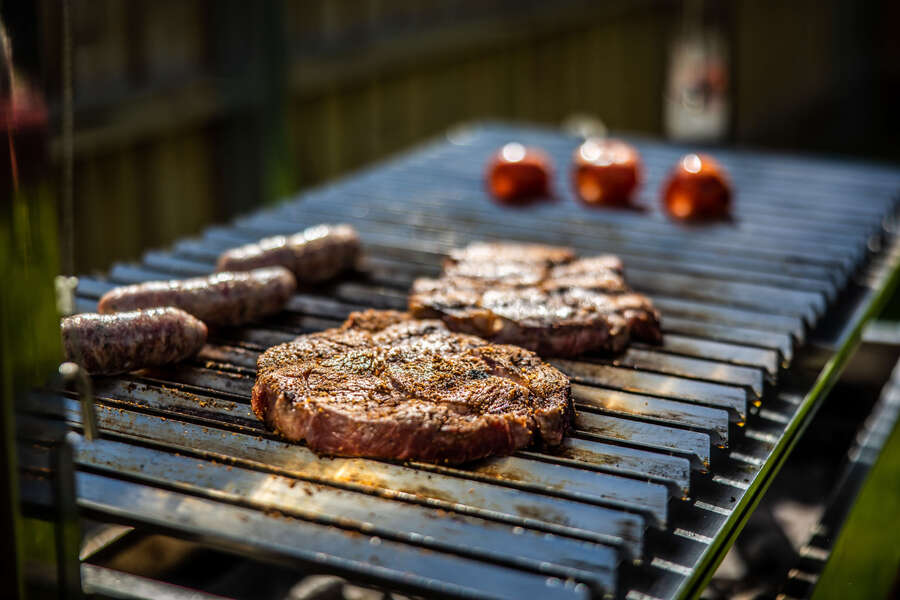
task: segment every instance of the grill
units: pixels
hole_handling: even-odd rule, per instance
[[[898,252],[893,228],[900,171],[863,164],[717,150],[738,191],[734,222],[696,227],[671,224],[654,206],[661,179],[685,149],[637,139],[645,163],[644,212],[587,210],[572,199],[564,169],[576,140],[554,131],[485,124],[455,131],[445,138],[264,211],[177,243],[172,250],[148,252],[140,264],[116,264],[106,277],[81,277],[77,291],[78,310],[94,310],[99,295],[118,284],[209,273],[219,251],[269,235],[292,232],[320,222],[350,222],[359,229],[367,252],[360,274],[332,285],[300,290],[282,314],[253,326],[215,330],[200,356],[186,365],[93,381],[100,438],[90,442],[81,436],[82,412],[75,392],[45,390],[32,396],[19,419],[24,498],[37,507],[52,502],[46,480],[56,460],[46,443],[48,423],[65,423],[73,449],[78,508],[83,515],[158,531],[316,572],[331,572],[382,587],[431,596],[541,598],[597,597],[666,598],[698,594],[783,462],[849,354],[863,322],[879,308],[894,285]],[[446,250],[474,240],[512,239],[574,246],[582,255],[609,251],[623,257],[631,286],[651,297],[662,312],[665,341],[659,348],[635,343],[621,357],[550,361],[571,377],[578,414],[576,433],[554,451],[529,450],[463,467],[318,457],[303,446],[285,443],[262,427],[248,406],[256,358],[266,347],[340,323],[350,311],[368,307],[405,308],[406,291],[415,276],[438,274]],[[501,208],[488,200],[482,188],[482,168],[491,152],[511,139],[542,146],[559,165],[554,202],[521,209]]]

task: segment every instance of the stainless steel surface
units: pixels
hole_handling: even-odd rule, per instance
[[[494,597],[602,594],[667,597],[684,588],[735,514],[760,472],[776,460],[780,442],[813,382],[793,364],[814,326],[847,302],[848,288],[880,285],[858,269],[891,270],[891,231],[900,173],[891,169],[721,151],[738,191],[734,221],[700,227],[671,224],[654,204],[659,182],[683,149],[639,141],[647,171],[642,212],[591,211],[573,201],[564,176],[554,192],[559,201],[512,211],[490,202],[481,186],[483,158],[511,137],[542,146],[564,166],[576,141],[552,131],[490,127],[472,132],[466,145],[439,142],[225,227],[215,226],[167,251],[147,252],[140,264],[116,264],[106,277],[80,277],[75,308],[92,311],[100,295],[119,284],[209,273],[220,251],[270,234],[291,232],[324,221],[356,224],[367,250],[359,272],[335,283],[300,289],[282,314],[245,327],[214,330],[201,354],[185,365],[95,380],[97,416],[104,439],[76,446],[83,505],[91,514],[218,544],[237,551],[422,593]],[[407,288],[415,277],[437,275],[448,248],[483,238],[571,244],[583,254],[615,252],[625,259],[628,280],[661,308],[666,339],[660,347],[637,343],[621,356],[552,361],[572,377],[578,415],[575,433],[559,448],[529,450],[460,467],[323,457],[269,434],[250,411],[249,398],[259,352],[299,334],[335,326],[351,311],[368,307],[405,308]],[[26,411],[62,419],[79,432],[83,422],[75,395],[69,393],[62,406],[37,398]],[[27,491],[41,495],[38,474]]]
[[[603,365],[563,359],[550,359],[549,362],[561,370],[573,380],[636,393],[645,393],[672,398],[727,410],[732,421],[742,422],[746,419],[748,392],[740,387],[682,378]]]
[[[572,387],[576,405],[587,410],[596,410],[602,413],[615,414],[632,417],[688,429],[698,430],[708,434],[715,445],[722,448],[728,447],[729,431],[729,416],[727,411],[688,403],[616,390],[604,389],[573,383]]]
[[[134,528],[129,526],[99,523],[85,531],[84,539],[82,543],[79,558],[82,562],[88,560],[98,553],[114,546],[134,532]]]
[[[118,442],[103,441],[96,444],[83,444],[76,447],[76,461],[83,466],[115,474],[120,473],[145,482],[172,487],[218,500],[249,505],[265,510],[275,510],[310,521],[326,522],[372,535],[420,544],[436,551],[446,551],[469,555],[489,562],[510,563],[561,578],[573,578],[594,583],[605,589],[613,589],[618,557],[613,548],[524,530],[515,532],[499,523],[466,516],[439,520],[425,507],[400,503],[335,488],[298,481],[292,478],[185,456],[174,456],[167,452]]]
[[[298,562],[338,574],[350,574],[355,578],[403,589],[416,589],[439,597],[509,597],[586,598],[590,594],[587,584],[529,573],[494,564],[421,549],[415,546],[336,528],[323,526],[282,515],[271,515],[261,511],[91,473],[79,472],[77,477],[79,505],[89,514],[128,520],[202,540],[208,540],[214,531],[216,543],[257,556],[271,555],[288,557]]]
[[[155,600],[227,600],[221,596],[205,593],[111,569],[85,563],[81,565],[81,575],[84,593],[88,594],[114,598],[137,600],[151,598]]]
[[[58,373],[62,378],[65,385],[74,385],[78,392],[81,404],[83,431],[84,438],[89,441],[95,440],[98,435],[92,387],[92,381],[89,374],[80,366],[72,362],[64,362],[59,366]]]
[[[529,528],[615,546],[627,546],[630,556],[640,557],[644,520],[639,514],[609,510],[601,506],[541,495],[513,488],[462,479],[437,473],[422,473],[410,467],[361,459],[321,459],[305,448],[259,435],[261,429],[247,416],[222,429],[212,429],[199,423],[214,421],[209,419],[196,424],[171,417],[175,410],[150,416],[111,404],[99,410],[100,425],[119,435],[139,441],[145,440],[177,452],[188,451],[216,460],[222,460],[322,484],[360,491],[371,495],[421,504],[441,510],[472,515],[504,522],[514,527]],[[206,400],[194,397],[194,402],[227,414],[236,409],[235,405],[214,399]],[[66,404],[65,418],[74,425],[80,425],[74,399]],[[54,410],[53,406],[34,402],[34,410]]]

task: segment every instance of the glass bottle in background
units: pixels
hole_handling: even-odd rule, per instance
[[[728,136],[731,120],[730,71],[728,41],[723,31],[721,14],[716,6],[707,7],[703,0],[684,0],[682,15],[678,29],[670,43],[663,106],[664,113],[663,118],[666,135],[672,140],[713,143],[722,141]]]

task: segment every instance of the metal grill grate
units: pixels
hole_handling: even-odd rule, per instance
[[[723,151],[716,155],[732,174],[738,194],[734,222],[694,228],[672,224],[654,207],[660,181],[683,149],[636,140],[645,160],[644,213],[588,210],[571,199],[565,166],[576,141],[555,132],[494,126],[471,129],[265,211],[176,244],[172,252],[149,252],[140,265],[117,264],[106,277],[80,279],[78,308],[92,311],[100,295],[117,284],[208,273],[221,250],[271,234],[292,232],[319,222],[349,222],[358,227],[368,252],[360,275],[329,286],[299,290],[284,313],[253,326],[217,330],[198,359],[178,367],[95,381],[102,440],[76,444],[78,500],[85,513],[207,541],[234,550],[428,595],[491,597],[667,597],[694,592],[761,486],[762,475],[777,462],[797,421],[807,409],[812,380],[789,368],[808,333],[848,289],[866,286],[865,271],[883,272],[895,264],[891,231],[900,172],[871,166]],[[406,291],[414,277],[438,273],[444,253],[453,246],[494,238],[572,245],[582,254],[613,252],[624,258],[629,283],[652,298],[663,314],[664,345],[634,344],[622,357],[551,361],[572,378],[578,414],[576,433],[554,452],[530,450],[463,468],[319,457],[302,446],[284,443],[263,428],[248,407],[257,355],[267,347],[341,322],[348,312],[366,307],[405,308]],[[543,146],[557,163],[556,202],[518,210],[493,205],[482,190],[482,169],[491,151],[512,139]],[[63,403],[37,395],[26,410],[63,417],[77,431],[81,417],[77,402],[70,394]],[[30,451],[32,480],[39,478],[40,451]],[[24,435],[39,435],[40,423],[23,418]]]

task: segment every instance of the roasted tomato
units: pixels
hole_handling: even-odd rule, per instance
[[[489,192],[500,201],[508,203],[519,203],[548,196],[551,167],[549,158],[540,150],[526,147],[521,144],[513,142],[503,146],[490,161],[487,172],[487,184]]]
[[[732,195],[731,186],[723,168],[711,156],[699,154],[688,154],[681,158],[673,170],[663,188],[663,207],[671,217],[681,220],[697,220],[720,219],[725,217],[729,214]]]
[[[639,155],[636,149],[621,141],[613,139],[587,139],[573,154],[573,181],[577,195],[584,203],[594,206],[623,206],[627,205],[640,179],[641,168]]]

